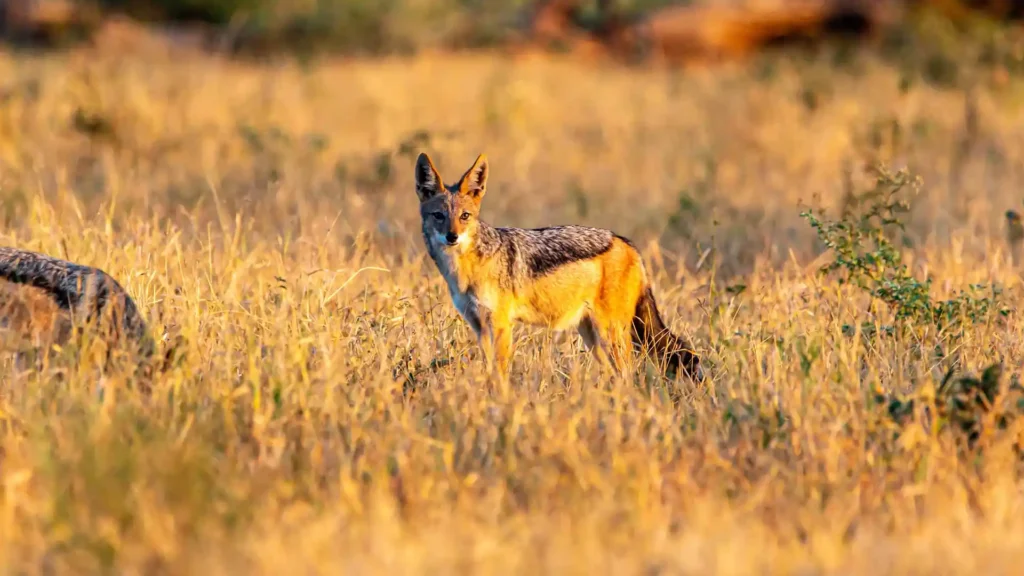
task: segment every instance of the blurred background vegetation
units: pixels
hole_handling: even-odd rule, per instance
[[[441,50],[492,47],[531,37],[539,12],[562,10],[580,29],[597,28],[608,18],[630,23],[656,20],[663,12],[677,9],[669,27],[688,27],[687,35],[701,28],[722,27],[714,12],[757,8],[781,13],[828,5],[820,19],[826,19],[836,10],[868,14],[869,21],[882,12],[893,13],[882,33],[870,35],[889,53],[911,58],[940,81],[950,81],[962,56],[985,59],[990,63],[1006,58],[1005,24],[1024,14],[1024,2],[1013,0],[799,0],[533,0],[0,0],[5,37],[11,41],[61,46],[87,40],[102,30],[105,21],[113,14],[165,31],[185,27],[202,32],[207,43],[238,54],[263,55],[285,52],[307,56],[320,53],[365,54],[402,54],[428,49]],[[742,16],[730,22],[737,30],[711,33],[756,36],[756,17],[744,22]],[[763,38],[766,45],[774,45],[787,31]],[[1011,60],[1018,60],[1016,44],[1010,43]],[[704,9],[690,14],[679,12],[680,8]],[[805,28],[807,17],[792,16]],[[877,22],[869,22],[871,29],[881,28]]]
[[[245,49],[268,50],[288,49],[304,51],[321,50],[356,53],[405,52],[429,47],[485,44],[497,41],[505,31],[511,28],[525,4],[524,0],[305,0],[285,1],[263,0],[103,0],[104,7],[117,10],[146,21],[198,22],[228,28],[237,46]]]

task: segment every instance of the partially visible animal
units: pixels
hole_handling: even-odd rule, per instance
[[[75,335],[87,329],[110,344],[107,353],[117,347],[139,356],[141,360],[148,360],[154,351],[154,344],[146,324],[133,300],[118,282],[102,270],[37,253],[8,247],[0,247],[0,342],[5,350],[21,353],[31,350],[44,353],[54,346],[67,344]]]

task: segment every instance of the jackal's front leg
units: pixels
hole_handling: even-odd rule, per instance
[[[473,314],[473,327],[477,337],[478,342],[484,357],[486,367],[489,373],[493,369],[494,361],[494,335],[492,317],[490,311],[482,308],[477,308]]]
[[[492,329],[494,336],[494,344],[497,367],[499,373],[502,378],[507,378],[509,374],[510,363],[513,353],[511,327],[508,322],[495,322]]]
[[[511,329],[505,315],[485,309],[478,309],[476,316],[479,328],[477,332],[478,340],[484,355],[488,372],[492,371],[496,367],[499,375],[505,379],[508,375],[512,352],[511,339]]]

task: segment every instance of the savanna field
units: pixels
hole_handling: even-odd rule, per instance
[[[129,370],[101,364],[97,355],[56,350],[38,371],[5,361],[0,394],[0,552],[5,573],[230,574],[1016,574],[1024,544],[1024,497],[1012,396],[1022,357],[1021,282],[1006,235],[1006,209],[1024,210],[1024,82],[978,73],[970,91],[916,80],[871,53],[761,56],[720,66],[670,70],[483,52],[356,59],[242,61],[197,54],[117,53],[83,49],[59,54],[0,53],[1,243],[103,268],[132,294],[164,349],[179,341],[174,361],[142,393]],[[488,379],[472,332],[458,316],[423,243],[412,168],[420,151],[429,152],[446,180],[454,180],[484,151],[492,164],[482,217],[493,225],[533,227],[572,223],[611,228],[633,240],[644,254],[665,319],[673,330],[694,340],[708,379],[669,381],[648,365],[623,382],[602,371],[575,336],[519,326],[509,386]],[[944,406],[944,378],[975,377],[1001,363],[994,408],[979,410],[970,435]],[[889,204],[893,193],[908,209],[888,211],[905,226],[880,228],[857,216]]]

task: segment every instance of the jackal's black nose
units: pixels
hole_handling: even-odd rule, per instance
[[[456,244],[458,240],[458,235],[452,232],[448,232],[445,237],[446,242],[450,245]]]

